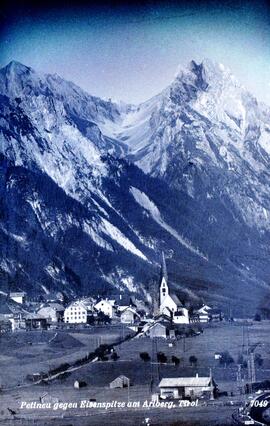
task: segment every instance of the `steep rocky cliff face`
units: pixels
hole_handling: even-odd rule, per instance
[[[201,64],[191,63],[187,69],[180,72],[170,86],[157,96],[138,106],[118,104],[92,97],[75,85],[55,75],[40,75],[30,68],[13,61],[0,71],[0,141],[1,163],[0,188],[1,290],[5,292],[12,288],[19,287],[35,294],[57,288],[70,294],[103,293],[114,292],[115,288],[145,294],[151,290],[157,277],[161,249],[167,253],[170,280],[187,297],[206,297],[222,307],[230,302],[237,307],[240,299],[244,309],[258,304],[269,292],[269,226],[270,198],[269,193],[270,111],[245,90],[223,66],[206,61]]]

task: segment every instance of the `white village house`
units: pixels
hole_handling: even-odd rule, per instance
[[[164,314],[172,318],[173,323],[180,324],[189,324],[189,313],[187,308],[185,308],[176,295],[169,291],[167,272],[164,254],[163,255],[163,259],[161,279],[160,288],[160,303],[159,308],[160,314]]]
[[[98,312],[102,312],[110,318],[112,318],[114,314],[115,309],[114,304],[115,306],[115,302],[114,300],[102,299],[94,306],[95,308]]]
[[[17,303],[22,304],[25,302],[26,293],[24,292],[20,292],[21,291],[17,292],[11,292],[9,295],[10,298]]]
[[[91,313],[88,307],[84,302],[79,300],[79,301],[72,302],[65,310],[64,313],[64,322],[69,323],[87,323],[88,315]]]
[[[199,322],[204,323],[205,323],[209,322],[210,318],[210,315],[211,307],[207,306],[208,305],[203,305],[201,308],[196,311],[197,316],[198,314]]]
[[[121,313],[120,317],[121,321],[121,323],[132,324],[137,321],[140,321],[140,317],[139,315],[134,308],[130,307],[126,307]]]
[[[165,378],[162,379],[159,384],[160,394],[160,398],[163,399],[169,398],[180,399],[189,398],[194,399],[203,397],[209,399],[214,399],[216,395],[217,390],[217,386],[210,373],[210,377],[199,377],[197,373],[195,377],[187,377]]]

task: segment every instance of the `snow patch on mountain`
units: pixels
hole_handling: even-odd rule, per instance
[[[109,218],[109,215],[106,210],[102,207],[100,205],[93,197],[92,200],[92,201],[94,204],[98,209],[105,217]]]
[[[44,292],[44,293],[48,295],[50,292],[45,285],[42,284],[40,285]]]
[[[4,233],[4,234],[25,246],[27,245],[27,239],[25,235],[20,235],[13,233],[9,231],[1,224],[0,223],[0,228]]]
[[[85,221],[83,223],[83,228],[84,232],[86,232],[97,245],[109,251],[113,251],[113,247],[108,242],[103,239],[89,222]]]
[[[262,147],[267,153],[269,156],[270,154],[270,126],[266,126],[268,127],[261,128],[259,142]]]
[[[185,247],[192,252],[205,260],[208,260],[207,256],[201,253],[199,249],[194,247],[187,239],[182,236],[174,229],[163,220],[159,211],[157,207],[149,198],[145,193],[134,187],[131,187],[130,190],[131,193],[138,204],[150,213],[151,217],[164,229],[168,232],[175,238]]]
[[[99,229],[107,235],[114,240],[124,248],[129,251],[135,255],[140,257],[144,260],[147,261],[147,259],[145,255],[126,237],[124,235],[119,229],[110,222],[104,218],[101,218],[101,224],[99,225]]]

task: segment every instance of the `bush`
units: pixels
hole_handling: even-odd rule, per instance
[[[102,354],[99,358],[100,361],[108,361],[109,358],[107,356],[103,355]]]
[[[98,312],[97,316],[97,320],[99,324],[110,324],[111,322],[111,318],[107,315],[106,315],[101,311],[99,312]]]
[[[254,318],[254,321],[256,321],[260,322],[261,320],[261,315],[258,313],[257,312]]]
[[[234,363],[234,359],[232,357],[229,353],[230,352],[226,351],[221,354],[221,356],[220,361],[219,361],[221,365],[225,365],[226,367],[226,365]]]
[[[104,354],[108,353],[109,349],[110,351],[110,346],[106,344],[102,344],[97,348],[95,350],[95,354],[99,357],[103,356]]]
[[[150,357],[148,353],[146,352],[141,352],[140,354],[140,358],[145,362],[150,361],[151,358]]]
[[[55,368],[49,371],[50,376],[51,375],[54,375],[66,370],[70,367],[70,364],[68,363],[64,363]]]
[[[162,352],[158,352],[157,355],[157,361],[160,363],[166,363],[167,361],[167,356]]]
[[[95,323],[95,318],[92,314],[91,316],[88,316],[87,319],[87,324],[92,325],[96,324]]]

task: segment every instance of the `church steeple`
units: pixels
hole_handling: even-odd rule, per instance
[[[161,270],[160,289],[160,308],[163,303],[165,299],[169,293],[168,282],[168,277],[166,263],[165,259],[164,252],[162,252],[162,261]]]

